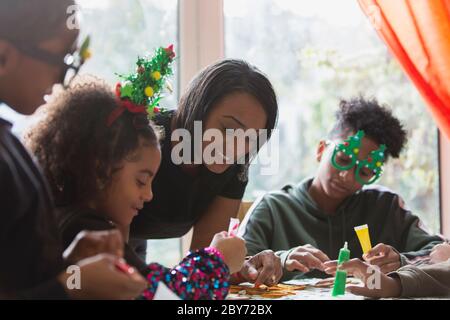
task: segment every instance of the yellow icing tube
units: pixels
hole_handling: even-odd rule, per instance
[[[357,235],[362,248],[363,253],[366,254],[372,249],[371,241],[370,240],[369,229],[367,224],[355,227],[354,228],[354,229]]]

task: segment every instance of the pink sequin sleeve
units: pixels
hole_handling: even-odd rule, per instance
[[[198,300],[202,299],[215,300],[223,300],[227,296],[229,289],[229,282],[230,274],[227,265],[224,263],[223,258],[219,251],[212,247],[208,247],[190,253],[182,260],[180,264],[173,268],[166,268],[154,262],[148,266],[148,273],[146,277],[148,281],[148,287],[143,294],[143,298],[150,300],[153,299],[158,283],[162,282],[177,295],[184,300]]]

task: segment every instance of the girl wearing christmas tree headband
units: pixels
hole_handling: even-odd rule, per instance
[[[73,81],[68,88],[52,99],[50,103],[43,107],[44,116],[28,134],[27,144],[40,163],[48,180],[58,207],[59,228],[65,246],[69,244],[80,230],[104,230],[118,228],[127,242],[131,222],[145,204],[153,199],[152,184],[160,166],[161,152],[157,136],[149,121],[149,113],[155,113],[166,76],[170,74],[170,64],[174,55],[168,49],[158,48],[153,58],[138,58],[136,73],[124,78],[124,82],[115,91],[99,79],[88,77],[81,77]],[[210,244],[188,254],[175,269],[169,269],[155,263],[148,265],[140,259],[127,243],[124,249],[124,257],[132,267],[122,266],[124,273],[135,268],[148,280],[148,286],[141,298],[152,299],[160,282],[164,283],[182,299],[224,299],[228,292],[230,272],[238,271],[243,262],[246,250],[242,239],[222,233],[215,235]],[[151,95],[149,86],[153,91]]]

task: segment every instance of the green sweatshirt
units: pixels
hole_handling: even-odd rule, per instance
[[[353,227],[368,223],[372,245],[383,243],[391,246],[401,253],[401,262],[402,266],[410,263],[411,259],[417,260],[428,255],[431,248],[435,245],[443,241],[442,237],[431,235],[420,227],[421,223],[419,218],[404,208],[402,199],[396,194],[385,188],[378,186],[372,186],[366,187],[346,199],[339,207],[334,215],[328,215],[321,211],[308,192],[312,178],[303,181],[297,185],[287,185],[279,191],[269,192],[256,203],[243,221],[243,237],[246,241],[249,256],[267,249],[275,251],[284,264],[290,249],[303,245],[309,244],[321,250],[332,259],[337,259],[339,250],[347,240],[352,258],[361,258],[362,250]],[[306,275],[298,272],[290,272],[284,271],[283,280],[305,276],[321,277],[326,275],[314,270]]]

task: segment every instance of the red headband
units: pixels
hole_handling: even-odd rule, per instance
[[[121,94],[120,90],[121,88],[121,84],[117,82],[115,93],[118,99],[119,99],[119,103],[120,105],[115,109],[114,109],[108,117],[107,121],[107,125],[108,127],[112,125],[122,113],[126,110],[131,113],[138,113],[147,114],[147,111],[145,106],[141,105],[137,105],[135,104],[131,101],[127,99],[126,100],[121,98]]]

